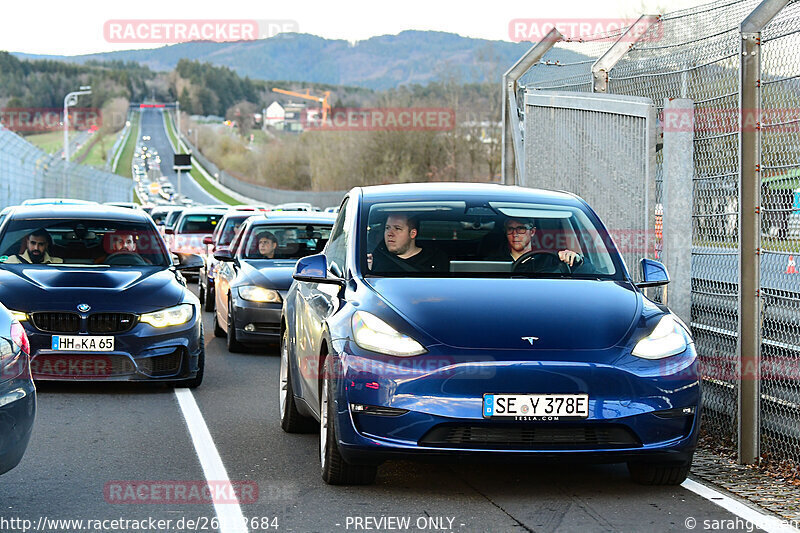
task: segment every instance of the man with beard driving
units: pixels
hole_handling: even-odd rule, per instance
[[[48,250],[53,241],[50,234],[43,228],[30,233],[25,239],[22,253],[11,256],[4,262],[7,264],[40,264],[63,263],[62,258],[53,257],[49,255]]]

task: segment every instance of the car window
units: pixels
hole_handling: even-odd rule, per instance
[[[331,231],[331,223],[296,223],[279,225],[271,224],[255,224],[251,226],[245,238],[243,257],[250,259],[296,259],[321,252],[328,241]],[[275,244],[261,242],[265,240]]]
[[[481,205],[474,205],[455,199],[451,201],[429,201],[377,203],[371,205],[360,229],[364,251],[361,255],[362,271],[369,275],[392,276],[413,276],[428,275],[454,277],[495,276],[510,276],[620,278],[622,271],[617,253],[612,254],[606,246],[608,235],[594,224],[588,214],[581,207],[520,202],[487,202]],[[572,252],[580,258],[574,268],[565,269],[559,252]]]
[[[218,231],[221,232],[217,240],[217,245],[222,246],[228,246],[232,241],[238,229],[250,215],[246,216],[235,216],[226,218],[223,225]]]
[[[330,235],[330,239],[325,249],[325,253],[328,262],[329,268],[338,269],[338,273],[342,275],[345,271],[346,261],[346,252],[347,234],[345,221],[347,217],[349,197],[346,197],[341,206]]]
[[[175,233],[213,234],[219,220],[222,218],[223,214],[220,213],[216,214],[187,214],[182,217]]]
[[[106,265],[110,267],[151,266],[170,266],[170,261],[163,244],[163,239],[155,228],[149,223],[118,221],[77,220],[73,219],[23,220],[10,219],[5,227],[0,242],[0,261],[6,265],[17,263],[37,263],[38,254],[27,245],[32,236],[42,242],[47,242],[45,253],[53,262],[44,264],[62,264],[80,266]]]

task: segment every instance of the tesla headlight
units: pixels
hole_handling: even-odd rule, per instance
[[[193,306],[190,304],[179,304],[179,305],[153,312],[144,314],[140,316],[140,321],[151,325],[157,328],[180,325],[189,322],[193,315]]]
[[[414,339],[397,331],[384,321],[369,313],[357,310],[352,317],[352,327],[355,341],[357,345],[364,349],[379,353],[404,357],[419,355],[426,352],[425,348]]]
[[[21,322],[27,320],[27,313],[8,309],[13,318]]]
[[[659,359],[671,356],[683,352],[686,348],[686,339],[672,315],[665,315],[661,319],[650,335],[640,340],[633,349],[632,355],[647,359]]]
[[[278,291],[257,286],[243,286],[239,288],[239,295],[245,300],[253,302],[272,303],[281,303],[282,300]]]

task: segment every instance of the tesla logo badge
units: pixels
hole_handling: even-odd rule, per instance
[[[534,337],[530,336],[532,337],[521,337],[522,340],[524,340],[528,341],[531,346],[534,345],[535,340],[536,341],[540,339],[538,337]]]
[[[80,304],[76,307],[79,311],[84,313],[89,311],[92,308],[87,304]]]

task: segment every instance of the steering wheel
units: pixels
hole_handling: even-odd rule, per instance
[[[533,250],[525,253],[515,260],[512,266],[512,272],[521,272],[525,271],[534,272],[552,272],[556,271],[565,274],[571,274],[573,269],[559,258],[558,253],[545,250]],[[578,266],[583,260],[576,260],[573,266]],[[576,259],[580,259],[579,255]]]
[[[146,265],[147,263],[138,253],[126,250],[124,251],[118,251],[107,256],[104,262],[110,265],[133,266]]]

